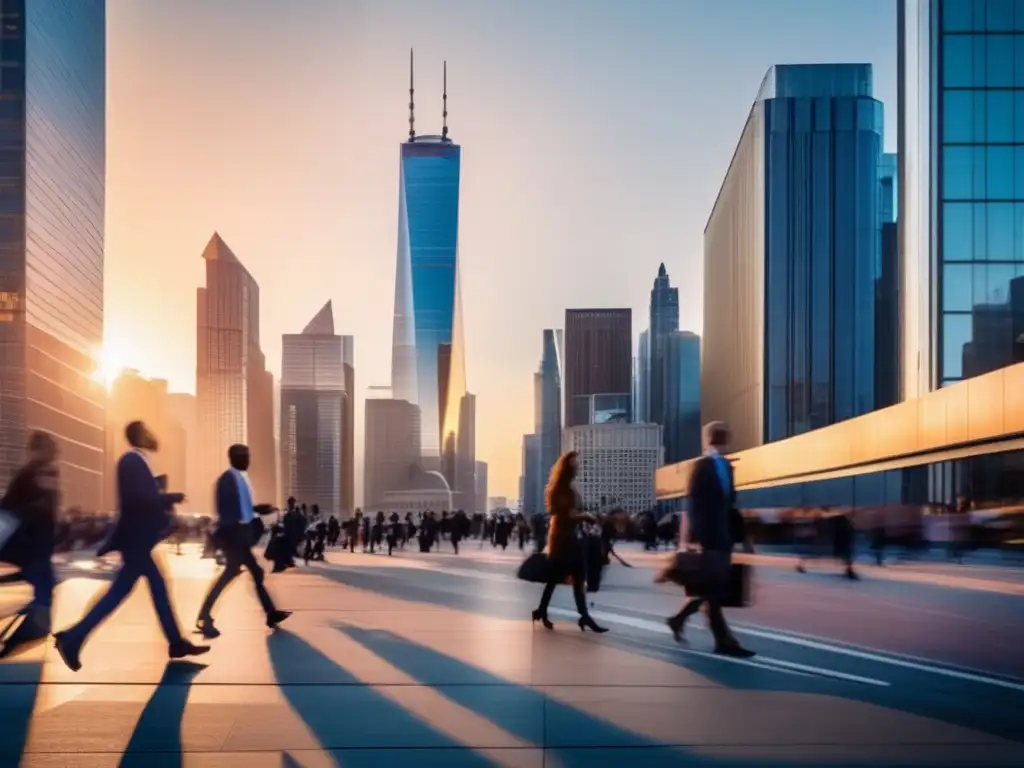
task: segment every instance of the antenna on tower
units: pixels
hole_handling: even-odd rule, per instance
[[[448,132],[447,119],[448,114],[447,107],[447,64],[445,60],[444,64],[443,75],[443,111],[442,115],[443,119],[442,132],[442,141],[446,141]]]
[[[409,86],[409,141],[414,143],[415,139],[414,96],[414,56],[413,49],[410,47],[409,73],[410,77]]]

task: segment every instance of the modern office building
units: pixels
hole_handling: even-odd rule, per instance
[[[899,401],[900,361],[899,349],[900,335],[900,314],[899,301],[900,289],[897,216],[898,164],[896,154],[883,154],[880,172],[880,263],[877,271],[875,299],[875,409],[886,407]]]
[[[667,395],[668,386],[667,349],[670,335],[679,330],[679,307],[678,288],[672,287],[665,265],[661,263],[650,296],[649,319],[649,351],[648,409],[646,421],[666,426],[666,414],[670,407]]]
[[[354,411],[355,403],[354,336],[342,334],[342,357],[345,398],[342,423],[341,512],[344,517],[352,515],[355,509],[355,415]]]
[[[487,512],[488,488],[488,463],[477,460],[475,474],[476,491],[473,508],[464,510],[470,515],[477,513],[484,514]]]
[[[552,329],[544,329],[543,334],[543,345],[539,372],[540,382],[540,390],[539,421],[536,433],[540,439],[539,456],[539,475],[542,483],[546,483],[551,471],[561,452],[562,409],[561,365],[556,332]]]
[[[1013,324],[1011,282],[1024,274],[1024,239],[1021,235],[1024,181],[1024,7],[1020,3],[986,0],[902,0],[898,7],[899,72],[899,195],[902,329],[901,369],[902,399],[909,399],[935,389],[1024,359],[1020,338],[1005,330]]]
[[[565,402],[564,422],[566,426],[576,426],[610,420],[631,420],[632,400],[632,314],[631,309],[568,309],[566,313],[563,387]]]
[[[401,399],[368,397],[365,403],[364,507],[369,510],[377,508],[384,503],[388,493],[405,491],[412,489],[421,470],[420,464],[422,455],[420,441],[422,433],[419,407]]]
[[[155,475],[167,475],[169,490],[187,493],[188,474],[187,437],[186,426],[175,415],[166,380],[144,378],[138,371],[125,370],[111,383],[107,401],[106,458],[105,489],[103,509],[117,510],[116,466],[121,456],[130,449],[125,434],[125,428],[130,422],[140,420],[146,423],[159,440],[160,449],[149,456],[148,460]],[[206,513],[210,512],[214,489],[210,486],[193,498],[188,498],[181,508]]]
[[[703,421],[719,419],[730,423],[738,449],[778,440],[868,412],[875,405],[875,284],[879,248],[879,169],[882,150],[882,105],[872,97],[872,71],[869,64],[773,66],[763,80],[705,230],[705,278],[701,397]]]
[[[104,497],[105,391],[95,375],[103,336],[104,222],[105,200],[106,13],[104,0],[67,0],[41,3],[11,0],[2,4],[0,110],[0,393],[0,483],[5,484],[24,460],[26,440],[31,431],[42,428],[55,436],[61,446],[62,505],[99,511]]]
[[[531,515],[543,512],[545,507],[543,500],[545,483],[540,474],[540,455],[541,441],[539,436],[531,434],[523,436],[521,485],[520,494],[520,512],[525,515]]]
[[[579,453],[579,473],[577,479],[577,488],[582,497],[585,509],[598,512],[619,509],[631,514],[652,509],[655,505],[655,473],[663,461],[662,428],[656,424],[610,423],[567,427],[564,436],[565,448]]]
[[[273,376],[266,370],[265,358],[260,346],[259,286],[219,234],[214,233],[202,254],[206,269],[206,286],[197,288],[197,356],[196,371],[197,415],[202,454],[200,468],[203,473],[196,482],[211,489],[217,477],[227,466],[227,451],[230,445],[240,443],[249,445],[252,463],[248,474],[259,503],[270,503],[278,500],[276,481],[277,473],[273,421]]]
[[[692,332],[675,330],[667,336],[665,347],[665,363],[664,367],[666,407],[664,413],[663,436],[665,453],[664,460],[668,463],[678,462],[699,455],[702,451],[701,395],[700,384],[700,337]]]
[[[650,378],[650,329],[640,332],[634,374],[634,394],[633,398],[634,410],[633,419],[639,423],[645,423],[649,420]]]
[[[446,447],[457,447],[463,396],[466,392],[465,351],[459,288],[458,231],[461,150],[448,135],[445,91],[444,124],[440,135],[417,135],[415,131],[412,61],[410,53],[410,136],[400,149],[398,239],[391,381],[395,398],[418,405],[421,415],[421,444],[426,462],[450,467],[455,461],[453,456],[442,457]]]
[[[171,477],[171,484],[185,493],[187,497],[181,509],[210,512],[209,501],[212,497],[213,488],[200,485],[199,480],[201,473],[200,459],[201,455],[198,429],[196,396],[186,393],[169,393],[168,398],[168,411],[172,419],[180,425],[184,433],[184,444],[185,465],[183,483],[181,478]]]
[[[347,488],[343,474],[348,394],[345,384],[344,338],[335,333],[332,305],[329,300],[299,334],[283,334],[282,340],[280,460],[283,497],[294,497],[301,503],[318,506],[322,514],[337,515],[346,512],[343,501]]]

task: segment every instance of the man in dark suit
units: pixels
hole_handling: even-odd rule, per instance
[[[215,489],[216,510],[218,518],[215,539],[226,560],[224,570],[212,584],[199,612],[196,624],[197,630],[208,640],[221,635],[212,618],[212,610],[221,593],[240,573],[243,567],[248,570],[253,579],[258,597],[265,613],[267,626],[273,629],[288,617],[291,613],[276,609],[264,584],[264,572],[251,552],[255,542],[253,530],[254,517],[260,509],[254,503],[251,487],[246,473],[250,464],[250,452],[247,446],[235,443],[228,450],[230,466],[218,479]]]
[[[722,422],[712,422],[704,427],[705,454],[693,466],[689,480],[688,499],[689,541],[701,547],[699,578],[702,593],[688,602],[678,614],[668,619],[668,624],[677,640],[681,640],[685,621],[700,609],[702,603],[706,604],[710,627],[715,639],[715,653],[746,659],[755,654],[740,645],[726,623],[721,605],[728,586],[731,569],[731,554],[735,538],[732,521],[736,498],[733,469],[724,455],[730,439],[728,427]]]
[[[169,645],[169,658],[177,659],[204,654],[210,647],[194,645],[184,638],[178,625],[170,601],[167,586],[159,567],[153,558],[152,549],[170,532],[173,506],[184,500],[183,493],[161,493],[145,454],[158,449],[157,440],[140,420],[126,426],[125,436],[131,449],[119,459],[116,470],[119,514],[110,535],[98,554],[120,550],[123,565],[106,592],[78,624],[54,636],[58,653],[72,671],[81,669],[80,651],[88,637],[130,594],[139,578],[146,578],[160,624]]]

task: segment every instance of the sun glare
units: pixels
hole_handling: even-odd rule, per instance
[[[93,378],[109,390],[117,377],[124,371],[126,362],[121,351],[116,345],[106,342],[100,349],[96,357],[97,366]]]

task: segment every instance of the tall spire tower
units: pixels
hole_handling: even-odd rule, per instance
[[[410,142],[414,142],[416,137],[415,130],[415,124],[414,109],[415,105],[414,98],[414,52],[412,48],[410,49],[409,72],[409,139]]]
[[[443,120],[442,127],[442,141],[448,141],[448,133],[447,118],[448,114],[447,107],[447,64],[445,60],[443,67],[443,109],[442,116]]]

